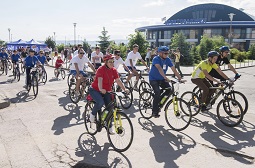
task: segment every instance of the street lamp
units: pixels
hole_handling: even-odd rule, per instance
[[[9,43],[10,41],[10,30],[12,29],[8,28],[9,34]]]
[[[76,45],[76,24],[78,23],[73,23],[74,27],[74,45]]]
[[[57,32],[53,32],[54,36],[54,40],[56,43],[55,33]]]
[[[229,38],[229,43],[231,46],[232,42],[233,35],[232,30],[232,24],[233,18],[235,14],[234,13],[230,13],[228,14],[231,22],[230,25]]]

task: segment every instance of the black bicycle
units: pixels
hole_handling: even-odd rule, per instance
[[[2,64],[1,68],[0,71],[1,69],[1,73],[2,75],[5,71],[6,76],[8,73],[8,63],[6,58],[4,58],[1,60]]]
[[[217,91],[215,93],[210,100],[209,104],[215,104],[216,100],[218,99],[221,94],[223,98],[219,101],[216,109],[218,118],[223,124],[227,126],[232,127],[236,126],[242,122],[243,118],[244,112],[242,107],[238,101],[230,97],[229,96],[228,92],[224,92],[228,87],[232,87],[233,83],[223,82],[225,85],[225,87],[220,86],[218,87],[211,87],[208,89],[213,89]],[[188,102],[189,106],[191,107],[191,111],[192,115],[193,116],[197,115],[201,110],[202,105],[201,107],[202,102],[201,101],[201,97],[202,93],[200,92],[199,91],[199,95],[191,91],[187,91],[182,94],[181,98]]]
[[[133,102],[133,96],[132,89],[126,86],[124,87],[129,90],[129,93],[124,95],[123,97],[119,97],[121,106],[122,106],[122,108],[126,109],[130,108]],[[115,92],[119,92],[124,91],[119,87],[121,86],[118,86],[115,82],[112,87],[112,90]]]
[[[47,73],[43,65],[39,68],[39,71],[38,76],[39,74],[38,82],[42,82],[42,83],[46,84],[47,80]]]
[[[115,151],[122,152],[126,151],[131,145],[133,140],[134,132],[132,123],[128,116],[124,113],[120,107],[119,103],[117,101],[116,97],[122,97],[125,92],[110,92],[108,93],[112,95],[113,99],[112,100],[102,112],[100,109],[95,117],[95,122],[91,122],[90,119],[90,115],[94,106],[95,103],[90,96],[88,96],[87,101],[88,101],[86,105],[85,106],[85,110],[83,114],[83,116],[85,127],[87,131],[90,135],[94,135],[98,132],[101,132],[102,128],[105,128],[107,132],[107,136],[111,146],[113,147]]]
[[[20,71],[18,62],[17,62],[14,64],[13,71],[14,80],[20,81]]]
[[[170,128],[171,128],[176,131],[180,131],[185,129],[189,126],[192,117],[190,107],[188,103],[184,100],[183,99],[178,97],[179,89],[179,82],[175,80],[171,80],[170,83],[171,83],[171,87],[169,88],[161,89],[161,94],[166,90],[171,90],[170,94],[165,97],[162,98],[159,104],[159,108],[161,109],[165,106],[164,110],[165,112],[165,119]],[[153,99],[154,95],[153,90],[148,89],[143,92],[142,92],[139,99],[139,105],[138,103],[140,113],[143,117],[144,118],[149,119],[152,117],[152,113]],[[172,96],[172,99],[169,98]],[[175,87],[173,86],[176,85]]]
[[[62,66],[61,67],[57,69],[56,67],[54,70],[54,74],[57,79],[59,75],[60,73],[63,80],[64,78],[65,80],[66,73],[65,75],[65,71]]]
[[[34,95],[36,98],[38,94],[38,69],[37,67],[33,67],[31,70],[30,75],[29,73],[30,77],[30,81],[27,85],[27,86],[28,94],[32,88],[32,90]]]

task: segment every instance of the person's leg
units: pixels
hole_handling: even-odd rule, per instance
[[[148,68],[149,66],[150,68],[150,59],[148,58],[146,58]]]
[[[93,115],[95,116],[100,109],[101,111],[102,106],[103,108],[104,102],[104,98],[103,98],[101,93],[90,87],[89,89],[89,93],[95,102],[94,106],[92,110],[92,115]]]
[[[154,80],[150,80],[152,81],[149,81],[151,86],[152,86],[154,92],[153,103],[152,111],[153,115],[158,115],[160,109],[159,108],[160,97],[160,93],[159,82]]]
[[[28,86],[28,84],[29,84],[31,79],[30,78],[30,72],[31,68],[29,67],[27,67],[26,70],[26,86]]]
[[[180,63],[178,62],[176,62],[175,67],[178,71],[181,77],[183,77],[183,75],[180,69]]]
[[[165,80],[163,80],[161,81],[159,86],[163,89],[168,88],[168,89],[164,91],[165,92],[160,95],[160,99],[161,101],[163,97],[166,96],[170,95],[172,91],[172,89],[170,89],[171,87],[168,81],[167,83]]]
[[[205,105],[208,105],[212,96],[215,91],[215,89],[209,89],[209,92],[205,103],[207,104]],[[212,87],[211,83],[207,80],[206,79],[203,81],[205,85],[209,88]]]
[[[192,83],[196,84],[203,92],[202,93],[202,98],[201,99],[202,103],[206,104],[206,100],[209,93],[209,89],[208,86],[204,83],[205,82],[203,81],[207,79],[202,79],[198,78],[199,79],[191,79]]]

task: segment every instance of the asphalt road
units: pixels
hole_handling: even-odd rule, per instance
[[[249,109],[242,122],[239,126],[232,128],[224,126],[217,118],[215,106],[208,112],[201,113],[194,117],[188,128],[180,132],[176,132],[170,129],[165,120],[162,112],[160,118],[148,120],[143,119],[140,114],[138,108],[138,95],[135,91],[134,97],[135,99],[132,107],[125,111],[131,119],[134,127],[134,139],[132,145],[126,152],[120,153],[114,151],[109,144],[105,130],[93,136],[87,134],[84,125],[81,114],[83,113],[85,104],[86,103],[84,99],[77,104],[71,103],[68,93],[67,80],[56,80],[53,76],[53,68],[46,67],[48,74],[48,83],[39,85],[39,94],[35,99],[23,88],[24,84],[24,75],[19,82],[11,81],[11,76],[0,75],[0,92],[11,100],[11,105],[7,108],[0,110],[0,167],[3,168],[49,168],[62,168],[69,167],[74,165],[83,167],[84,165],[89,164],[105,167],[132,167],[136,168],[145,167],[151,168],[166,167],[180,167],[184,168],[197,167],[226,167],[255,167],[254,163],[255,159],[255,107],[254,103],[255,97],[255,84],[254,67],[238,69],[238,72],[243,76],[235,84],[235,89],[245,94],[249,102]],[[191,90],[194,86],[190,81],[190,77],[185,75],[185,79],[189,82],[180,85],[180,92]]]

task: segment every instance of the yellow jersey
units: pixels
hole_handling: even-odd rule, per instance
[[[208,60],[204,60],[202,61],[197,65],[195,69],[192,73],[192,77],[193,79],[197,78],[201,78],[201,79],[205,78],[205,73],[204,75],[203,70],[207,70],[208,74],[212,69],[212,68],[217,69],[218,67],[216,63],[212,64],[210,64]]]

